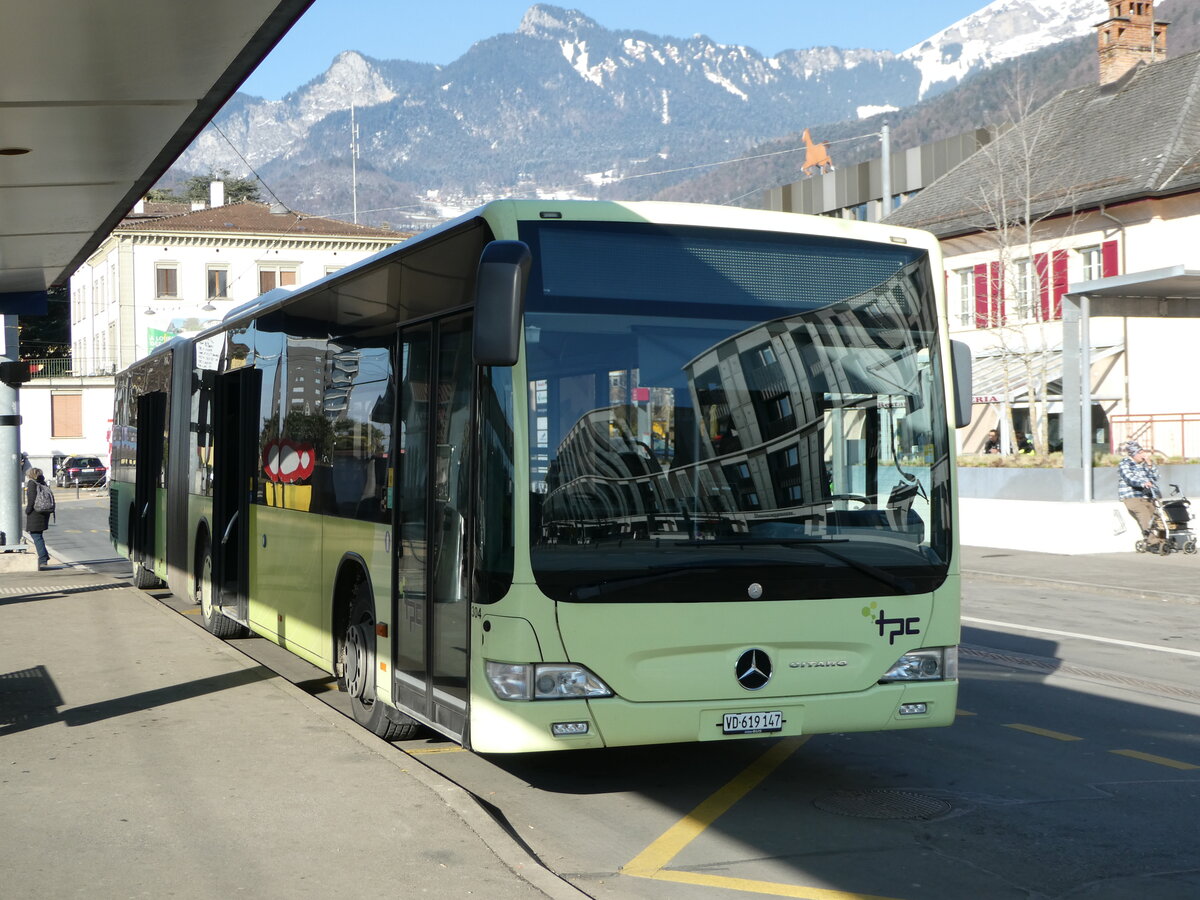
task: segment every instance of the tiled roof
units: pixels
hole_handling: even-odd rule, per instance
[[[1031,192],[1033,218],[1128,200],[1200,189],[1200,56],[1200,52],[1149,65],[1140,65],[1114,83],[1065,91],[893,212],[886,220],[890,224],[924,228],[942,237],[984,230],[993,224],[981,209],[985,185],[998,179],[998,160],[1010,160],[1006,174],[1010,190],[1020,181],[1016,163],[1026,155],[1023,147],[1036,146],[1032,167],[1035,185]]]
[[[406,235],[392,230],[354,224],[334,219],[307,216],[297,212],[272,213],[268,204],[252,201],[241,201],[216,207],[184,212],[177,215],[140,220],[127,218],[118,227],[118,231],[149,231],[274,234],[298,237],[313,236],[328,236],[402,239]]]

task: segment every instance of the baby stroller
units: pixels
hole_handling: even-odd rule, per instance
[[[1190,501],[1185,497],[1181,497],[1178,485],[1172,484],[1172,495],[1170,499],[1164,499],[1159,491],[1155,491],[1154,501],[1155,515],[1151,530],[1165,536],[1164,541],[1157,547],[1157,552],[1163,555],[1182,550],[1186,554],[1195,554],[1197,550],[1197,542],[1189,524],[1194,517],[1190,510]],[[1150,548],[1145,539],[1137,541],[1135,547],[1138,552],[1147,552]]]

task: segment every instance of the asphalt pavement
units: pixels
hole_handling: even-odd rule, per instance
[[[109,568],[61,561],[71,550],[60,550],[52,529],[48,542],[58,565],[43,571],[0,574],[0,795],[4,796],[0,863],[6,896],[223,897],[238,894],[264,898],[431,894],[507,898],[585,896],[539,863],[472,795],[398,748],[376,738],[323,703],[189,622]],[[1200,604],[1200,555],[1099,554],[1082,556],[964,547],[961,562],[965,577],[1184,603]]]

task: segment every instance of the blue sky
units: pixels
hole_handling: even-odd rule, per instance
[[[579,10],[609,29],[636,29],[683,38],[700,32],[721,43],[747,45],[769,56],[785,49],[831,45],[847,48],[903,50],[988,4],[987,0],[777,0],[580,0],[552,4]],[[242,88],[246,92],[275,100],[325,71],[337,53],[352,49],[375,58],[447,63],[461,56],[474,42],[499,33],[514,31],[533,0],[423,0],[317,0]]]

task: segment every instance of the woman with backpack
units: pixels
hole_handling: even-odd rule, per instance
[[[49,524],[50,517],[54,513],[55,503],[52,493],[44,480],[43,471],[39,468],[33,467],[28,470],[27,474],[25,511],[26,517],[26,530],[30,535],[38,555],[39,569],[46,567],[50,560],[43,535]]]

